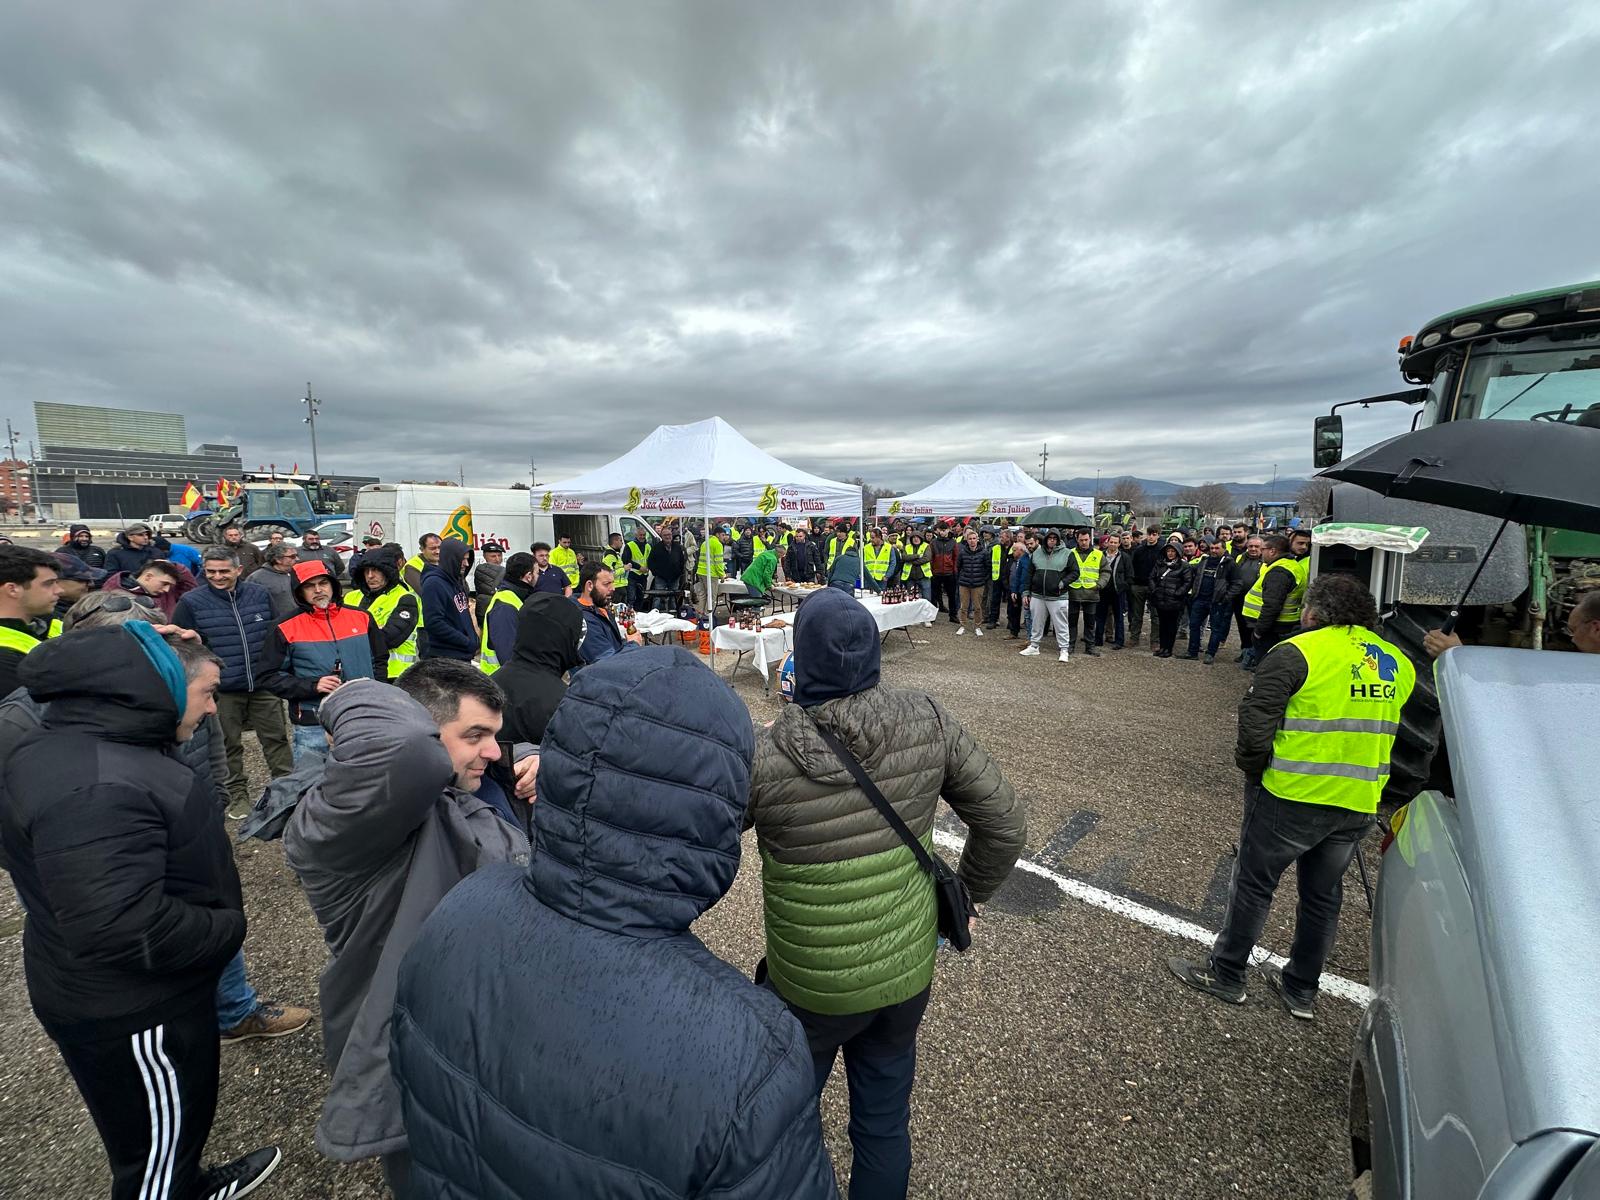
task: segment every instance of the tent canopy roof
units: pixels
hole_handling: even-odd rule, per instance
[[[851,515],[860,513],[860,487],[832,481],[788,465],[750,442],[722,418],[715,417],[688,425],[661,425],[627,453],[585,474],[554,485],[544,494],[545,509],[559,512],[630,513],[728,516],[756,512],[771,516]]]
[[[905,496],[877,501],[879,515],[911,516],[966,515],[1020,516],[1040,506],[1066,503],[1068,499],[1029,476],[1013,461],[976,464],[958,464],[929,486]]]

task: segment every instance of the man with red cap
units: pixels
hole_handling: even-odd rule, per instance
[[[387,679],[387,650],[382,630],[366,611],[339,603],[337,585],[325,561],[315,559],[295,565],[293,592],[298,611],[279,620],[266,639],[262,654],[262,675],[264,686],[288,702],[295,763],[300,763],[308,753],[326,754],[327,742],[319,717],[320,701],[346,681],[362,678]]]

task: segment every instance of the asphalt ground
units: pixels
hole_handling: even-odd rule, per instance
[[[1293,1022],[1254,975],[1247,1004],[1227,1007],[1183,989],[1165,970],[1167,955],[1203,953],[1203,947],[1067,896],[1050,877],[1018,871],[985,910],[972,951],[942,954],[920,1047],[912,1116],[915,1197],[1340,1197],[1348,1186],[1345,1131],[1347,1061],[1359,1010],[1352,1002],[1323,995],[1315,1024]],[[885,651],[884,684],[929,690],[993,752],[1029,807],[1028,857],[1062,879],[1079,881],[1170,916],[1216,929],[1241,812],[1240,779],[1232,764],[1234,709],[1248,682],[1230,643],[1216,664],[1152,658],[1147,645],[1060,664],[1052,652],[1022,660],[1003,630],[959,638],[943,617],[934,627],[892,636]],[[106,1175],[93,1129],[52,1046],[31,1016],[22,979],[18,908],[7,887],[0,912],[0,1196],[91,1197],[105,1194]],[[326,1085],[317,1024],[297,1036],[224,1049],[219,1109],[207,1156],[215,1162],[275,1140],[287,1157],[264,1197],[382,1197],[381,1179],[372,1165],[340,1166],[320,1158],[310,1141]],[[324,944],[276,844],[250,844],[237,850],[251,926],[246,948],[251,980],[264,994],[314,1007]],[[736,886],[696,927],[713,950],[749,972],[762,952],[758,861],[752,836]],[[1365,982],[1369,925],[1354,868],[1330,972]],[[824,1123],[842,1185],[850,1168],[842,1067],[824,1094]],[[1293,870],[1281,888],[1262,945],[1282,954],[1292,939]],[[754,671],[742,670],[732,684],[761,722],[778,711]],[[947,811],[940,827],[959,836],[960,826]],[[247,738],[254,772],[263,767]]]

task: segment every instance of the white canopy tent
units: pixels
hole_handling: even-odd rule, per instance
[[[660,426],[630,451],[593,471],[551,486],[533,501],[540,511],[558,513],[635,514],[650,520],[668,516],[729,516],[758,514],[774,518],[861,517],[861,487],[829,480],[792,467],[755,446],[719,416],[691,424]]]
[[[1087,514],[1093,515],[1093,501],[1088,498],[1064,496],[1029,476],[1013,461],[978,464],[959,464],[929,486],[905,496],[877,501],[876,510],[879,516],[912,517],[974,516],[1019,518],[1041,506],[1071,504]]]

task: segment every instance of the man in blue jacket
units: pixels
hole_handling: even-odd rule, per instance
[[[425,567],[421,574],[422,626],[426,644],[421,647],[421,658],[443,658],[471,662],[480,650],[480,639],[472,623],[471,598],[465,585],[469,548],[458,539],[450,538],[442,542],[437,563]]]
[[[249,812],[250,800],[243,762],[242,737],[246,728],[255,731],[272,778],[290,774],[293,764],[282,701],[266,687],[262,662],[265,641],[274,624],[271,595],[254,583],[240,582],[240,565],[232,550],[218,545],[203,552],[203,568],[206,584],[184,595],[173,612],[173,624],[197,631],[205,644],[223,663],[216,708],[223,729],[228,773],[229,817],[238,818]]]
[[[529,866],[485,866],[456,886],[428,920],[401,966],[389,1055],[409,1134],[412,1198],[596,1196],[722,1197],[726,1200],[828,1200],[838,1192],[821,1136],[812,1063],[801,1027],[780,1001],[711,953],[689,929],[693,921],[727,892],[737,872],[753,750],[750,714],[726,685],[679,647],[645,647],[582,670],[545,729],[533,822],[537,849]]]
[[[615,575],[602,563],[585,563],[580,570],[579,591],[576,601],[583,613],[585,624],[585,635],[579,651],[586,664],[595,663],[637,645],[640,640],[638,635],[628,636],[618,627],[610,607],[615,588]]]

